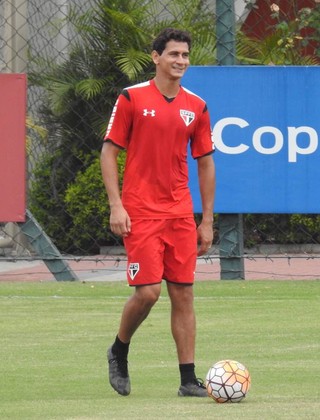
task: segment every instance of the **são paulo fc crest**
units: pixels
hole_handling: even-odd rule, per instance
[[[128,269],[128,273],[132,281],[135,277],[139,271],[139,263],[130,263]]]
[[[194,121],[195,117],[195,113],[190,111],[184,110],[180,110],[180,115],[186,125],[187,126],[188,126]]]

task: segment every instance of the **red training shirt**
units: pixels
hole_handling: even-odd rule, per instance
[[[213,143],[211,137],[210,119],[206,104],[201,98],[182,87],[176,97],[172,100],[168,100],[160,92],[152,80],[125,89],[118,98],[111,116],[105,137],[105,141],[110,141],[119,147],[127,150],[127,154],[122,191],[122,202],[130,217],[137,219],[163,219],[193,217],[193,211],[192,200],[188,185],[188,173],[187,156],[188,144],[190,139],[191,154],[194,159],[213,153]]]

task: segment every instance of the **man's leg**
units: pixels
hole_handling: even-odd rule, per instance
[[[195,351],[195,345],[196,323],[193,302],[193,286],[176,285],[168,282],[167,284],[169,296],[171,300],[171,327],[173,336],[176,344],[179,364],[185,364],[194,363]]]
[[[121,341],[125,343],[129,343],[133,335],[137,329],[146,318],[154,305],[157,301],[160,295],[161,289],[161,284],[152,285],[140,286],[135,288],[135,292],[129,299],[125,305],[122,314],[118,336]]]
[[[174,284],[168,282],[167,285],[169,294],[171,301],[171,327],[173,336],[176,344],[181,378],[181,385],[178,394],[180,396],[191,396],[206,397],[207,393],[203,384],[196,379],[194,362],[195,356],[195,347],[196,325],[195,315],[193,302],[194,298],[192,285],[187,286]]]
[[[159,297],[161,289],[161,284],[136,287],[135,292],[128,300],[124,307],[122,315],[118,334],[114,343],[108,350],[109,376],[109,380],[112,387],[121,395],[129,395],[131,388],[127,365],[127,357],[129,349],[129,343],[134,333],[144,320],[145,320],[154,304],[156,303]]]

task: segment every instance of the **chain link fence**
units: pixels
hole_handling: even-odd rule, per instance
[[[100,173],[99,157],[104,131],[115,100],[122,88],[152,76],[153,70],[149,56],[151,41],[161,28],[171,26],[187,29],[193,34],[192,64],[215,65],[227,64],[231,54],[232,64],[263,65],[318,65],[320,57],[320,5],[318,0],[216,0],[38,0],[1,0],[0,5],[0,71],[7,73],[25,72],[28,76],[27,143],[28,165],[28,209],[65,258],[76,260],[80,255],[89,260],[116,258],[119,262],[119,250],[123,250],[121,241],[110,232],[108,225],[109,208]],[[305,257],[305,262],[319,258],[320,215],[244,214],[243,220],[244,250],[240,258],[268,259],[273,255],[284,259]],[[16,223],[0,223],[0,258],[8,260],[27,259],[36,260],[39,256]],[[202,258],[203,262],[219,262],[219,246],[221,242],[221,232],[217,223],[215,243],[209,256]],[[226,13],[230,17],[226,25]],[[123,169],[124,156],[120,160]],[[217,55],[217,44],[221,49]]]

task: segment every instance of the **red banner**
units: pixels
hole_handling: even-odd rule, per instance
[[[21,222],[25,220],[26,200],[26,128],[26,74],[0,74],[0,222]]]

